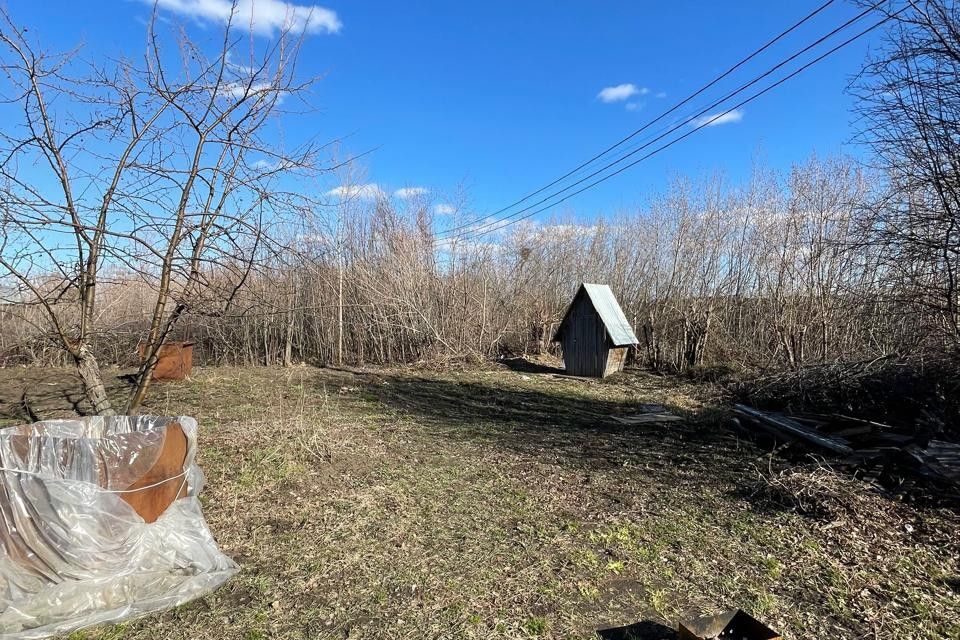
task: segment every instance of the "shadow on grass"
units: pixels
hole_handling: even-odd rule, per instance
[[[954,576],[956,577],[948,578],[944,579],[944,583],[952,592],[956,594],[960,594],[960,576]]]
[[[679,422],[623,425],[610,418],[639,413],[640,405],[658,399],[638,396],[635,401],[623,401],[582,394],[576,387],[577,382],[557,381],[540,389],[507,385],[493,379],[490,383],[469,379],[463,381],[398,375],[366,384],[366,390],[385,405],[413,416],[428,430],[453,439],[471,440],[570,466],[597,469],[615,467],[643,467],[653,475],[662,475],[665,481],[707,472],[713,479],[731,472],[742,475],[743,452],[737,452],[737,439],[724,427],[666,403],[667,410],[689,419]]]
[[[86,397],[80,380],[73,371],[61,368],[0,369],[0,423],[9,424],[31,423],[41,420],[92,414],[93,410]],[[105,375],[105,383],[111,400],[118,403],[127,393],[130,387],[121,378]]]
[[[662,624],[651,621],[644,621],[621,627],[598,630],[597,635],[600,640],[674,640],[678,637],[676,631]]]
[[[500,363],[512,370],[519,373],[564,375],[565,371],[563,368],[551,366],[532,361],[522,357],[516,357],[500,360]]]

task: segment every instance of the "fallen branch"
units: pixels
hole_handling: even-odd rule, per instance
[[[793,420],[784,417],[770,415],[744,405],[737,404],[734,409],[739,415],[748,419],[773,434],[803,440],[842,455],[851,455],[855,451],[846,442],[836,438],[831,438],[818,433],[814,429],[806,427]]]

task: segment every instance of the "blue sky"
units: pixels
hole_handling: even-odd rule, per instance
[[[761,1],[581,2],[564,1],[394,2],[296,0],[293,4],[320,7],[300,59],[304,75],[323,74],[312,95],[316,112],[287,121],[284,134],[289,139],[346,137],[344,153],[377,150],[363,159],[367,180],[388,192],[404,187],[430,188],[436,202],[444,202],[459,187],[465,188],[471,211],[491,212],[548,182],[648,121],[822,3]],[[744,177],[756,157],[782,170],[810,156],[860,152],[851,142],[852,100],[843,90],[880,34],[873,33],[743,109],[739,119],[704,129],[658,156],[563,205],[556,211],[585,218],[643,204],[652,193],[664,189],[672,175],[721,171],[734,180]],[[150,6],[140,0],[100,0],[86,3],[12,0],[9,10],[43,42],[66,48],[83,40],[88,58],[141,54]],[[839,1],[711,94],[717,96],[817,38],[859,12],[849,1]],[[197,40],[215,45],[218,8],[227,0],[163,0],[162,15],[182,21]],[[285,9],[281,0],[254,0],[262,13]],[[263,38],[272,30],[265,17],[255,37]],[[336,187],[333,175],[317,192]],[[605,88],[629,86],[600,95]],[[864,18],[857,30],[872,23]]]

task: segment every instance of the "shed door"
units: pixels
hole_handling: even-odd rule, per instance
[[[571,311],[562,340],[566,373],[573,375],[603,377],[606,366],[607,338],[605,327],[586,295],[579,295]]]

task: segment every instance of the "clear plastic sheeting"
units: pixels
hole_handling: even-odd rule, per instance
[[[105,622],[114,622],[177,606],[212,591],[237,572],[237,564],[220,552],[207,527],[198,498],[205,479],[195,461],[198,424],[190,417],[113,416],[48,421],[0,430],[0,637],[14,639],[42,638]]]

